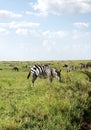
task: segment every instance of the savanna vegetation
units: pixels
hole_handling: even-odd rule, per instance
[[[0,130],[91,130],[91,76],[91,68],[85,69],[87,68],[81,69],[80,70],[80,66],[79,66],[81,62],[86,63],[88,62],[86,61],[59,61],[33,62],[29,62],[25,61],[27,62],[0,62]],[[27,76],[29,68],[29,66],[36,63],[40,64],[45,63],[50,64],[50,66],[55,67],[62,70],[61,75],[62,73],[62,80],[60,84],[57,80],[58,79],[54,79],[52,83],[49,82],[48,79],[37,79],[34,87],[32,87],[31,82],[31,77],[28,81]],[[68,73],[67,73],[65,68],[63,68],[64,63],[65,64],[71,65],[75,65],[77,69]],[[13,66],[17,66],[20,70],[18,71],[11,70]]]

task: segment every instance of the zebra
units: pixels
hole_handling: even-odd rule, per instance
[[[80,64],[80,69],[85,68],[87,68],[87,64],[81,63]]]
[[[74,65],[70,66],[69,67],[66,63],[63,67],[66,67],[67,72],[69,72],[73,70],[76,70],[76,67]]]
[[[52,82],[53,78],[53,77],[57,78],[60,83],[61,79],[61,69],[60,71],[55,68],[52,68],[50,67],[46,64],[40,65],[36,64],[32,66],[31,66],[29,70],[29,72],[27,76],[27,78],[28,80],[31,74],[32,76],[32,83],[34,87],[34,83],[37,78],[37,77],[44,78],[49,78],[49,81]]]
[[[88,68],[91,67],[91,62],[89,62],[85,64],[81,63],[80,64],[80,69],[84,68]]]
[[[19,71],[19,68],[16,66],[12,68],[12,70]]]
[[[91,67],[91,62],[88,62],[86,65],[87,69],[89,67]]]

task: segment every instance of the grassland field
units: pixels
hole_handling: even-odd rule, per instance
[[[1,61],[0,64],[0,130],[91,130],[91,118],[90,120],[91,114],[91,68],[85,69],[85,68],[81,70],[79,66],[81,62],[83,63],[87,63],[89,61],[84,60],[83,61],[35,61],[36,62],[30,61]],[[42,79],[38,78],[35,83],[35,87],[32,87],[31,82],[31,76],[29,80],[28,81],[27,76],[29,69],[29,67],[25,68],[22,66],[29,66],[35,64],[35,63],[40,64],[45,64],[46,63],[51,65],[49,66],[55,67],[62,70],[61,74],[62,76],[62,80],[60,84],[57,80],[58,79],[54,79],[52,83],[49,82],[48,79]],[[74,65],[78,68],[74,71],[70,71],[72,72],[67,73],[65,68],[63,68],[63,64]],[[11,67],[16,66],[19,68],[19,71],[13,71]]]

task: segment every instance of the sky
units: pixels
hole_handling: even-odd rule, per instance
[[[0,0],[0,61],[32,61],[51,60],[91,60],[91,0]]]

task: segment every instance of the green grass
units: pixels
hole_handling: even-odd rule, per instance
[[[1,62],[0,65],[2,69],[1,71],[0,69],[0,130],[77,130],[80,128],[84,115],[84,111],[87,111],[91,102],[91,97],[89,97],[89,93],[91,92],[91,83],[89,77],[85,73],[81,72],[86,70],[82,70],[78,69],[67,74],[66,70],[62,67],[64,63],[69,64],[74,64],[78,66],[81,61],[51,61],[51,66],[53,66],[59,69],[62,69],[62,81],[60,84],[55,78],[52,83],[51,85],[48,80],[49,79],[37,79],[34,87],[32,87],[31,82],[31,77],[29,80],[26,78],[28,73],[28,69],[22,68],[22,66],[27,64],[30,65],[34,63],[32,62]],[[10,64],[19,66],[20,71],[18,72],[12,71],[10,65],[9,67]],[[85,71],[87,71],[91,72],[91,68]],[[43,62],[39,62],[41,65]],[[50,62],[45,62],[43,63],[48,63]],[[82,61],[85,62],[87,61]]]

